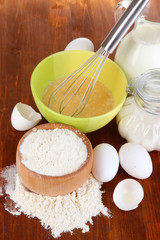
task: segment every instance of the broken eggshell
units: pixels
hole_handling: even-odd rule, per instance
[[[128,211],[136,209],[142,200],[144,196],[144,192],[142,187],[140,183],[137,181],[133,179],[125,179],[118,183],[113,193],[113,200],[116,206],[120,209],[126,211]]]
[[[17,103],[13,109],[11,116],[11,123],[14,128],[19,131],[24,131],[29,129],[37,125],[42,118],[40,114],[41,113],[38,113],[30,106],[26,104],[21,103]]]

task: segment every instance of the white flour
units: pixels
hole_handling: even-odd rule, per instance
[[[46,229],[50,229],[53,237],[59,237],[62,232],[72,232],[74,228],[81,228],[83,233],[89,231],[89,227],[87,223],[92,223],[92,217],[100,214],[101,213],[108,217],[110,216],[107,208],[103,205],[101,197],[102,193],[100,189],[102,183],[98,182],[91,174],[85,184],[72,193],[64,196],[51,197],[38,195],[27,190],[20,182],[16,172],[16,166],[12,164],[12,166],[5,168],[2,173],[3,184],[4,186],[3,192],[10,196],[5,198],[5,209],[14,215],[18,215],[23,212],[25,214],[29,217],[37,217],[41,223]],[[13,199],[12,205],[10,199]]]
[[[20,147],[20,152],[22,157],[22,161],[25,166],[30,169],[38,173],[51,176],[59,176],[71,173],[77,170],[82,166],[85,161],[87,157],[87,149],[81,138],[74,133],[70,130],[66,129],[59,129],[57,128],[53,130],[38,130],[29,134],[24,140]]]

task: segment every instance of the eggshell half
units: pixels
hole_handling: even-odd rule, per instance
[[[117,184],[113,193],[113,200],[116,206],[122,210],[127,211],[129,211],[137,208],[140,203],[144,197],[144,192],[142,187],[140,183],[137,181],[133,179],[125,179]]]
[[[30,106],[26,104],[21,103],[17,103],[13,109],[11,116],[11,123],[12,125],[16,130],[23,131],[27,130],[33,127],[39,123],[39,122],[42,118],[40,114],[41,113],[38,113]]]
[[[112,180],[115,176],[117,173],[119,166],[119,159],[118,154],[116,150],[112,145],[105,143],[104,143],[96,146],[93,151],[93,163],[92,172],[95,178],[100,181],[103,182],[108,182]]]
[[[92,42],[92,41],[87,38],[78,38],[73,40],[66,46],[65,51],[68,50],[80,50],[93,51],[94,53],[94,46]]]
[[[130,175],[133,177],[140,179],[144,179],[148,178],[151,174],[153,170],[153,167],[151,158],[149,154],[145,148],[143,146],[136,143],[127,143],[123,145],[122,145],[119,151],[120,164],[125,171]]]

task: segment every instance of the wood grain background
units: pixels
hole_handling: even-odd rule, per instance
[[[0,169],[11,164],[15,163],[15,156],[17,144],[24,132],[18,132],[11,127],[10,116],[14,105],[18,102],[22,102],[30,105],[37,110],[31,94],[30,85],[30,78],[33,70],[40,61],[51,54],[63,50],[70,41],[78,37],[87,37],[93,41],[96,50],[99,48],[100,44],[114,24],[114,10],[118,1],[105,0],[29,0],[0,0]],[[143,180],[139,180],[144,189],[145,195],[144,200],[136,210],[128,212],[124,212],[118,209],[114,204],[112,198],[113,190],[119,181],[130,177],[121,168],[113,181],[103,184],[103,188],[105,192],[103,195],[103,203],[111,210],[113,217],[109,219],[103,216],[95,217],[88,233],[82,234],[81,230],[74,230],[72,236],[68,233],[63,233],[60,239],[85,240],[153,240],[160,239],[160,152],[154,151],[149,154],[153,161],[154,171],[150,178]],[[37,240],[52,239],[50,232],[44,229],[37,219],[29,219],[25,216],[13,216],[4,210],[4,198],[0,198],[0,240],[27,240],[32,239]],[[91,141],[93,147],[100,143],[105,142],[112,144],[118,150],[125,141],[119,136],[115,120],[103,128],[87,135]],[[158,0],[151,0],[145,11],[149,18],[160,22],[160,9]],[[113,59],[114,54],[109,57]]]

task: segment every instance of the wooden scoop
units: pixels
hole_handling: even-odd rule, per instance
[[[92,168],[93,156],[93,151],[92,146],[89,140],[86,136],[86,135],[81,132],[78,130],[70,126],[62,124],[54,123],[56,124],[46,123],[48,124],[43,124],[36,127],[32,129],[25,134],[23,136],[20,140],[17,147],[16,157],[16,161],[17,171],[20,179],[23,185],[30,190],[38,194],[51,196],[64,195],[70,193],[75,190],[83,184],[87,179],[90,173]],[[76,171],[72,173],[61,176],[49,176],[40,174],[33,171],[28,168],[22,163],[21,158],[21,154],[19,150],[20,146],[25,138],[33,131],[40,129],[48,130],[49,129],[54,129],[56,128],[63,129],[67,129],[73,131],[76,135],[80,137],[85,145],[86,145],[88,154],[87,153],[87,158],[83,165]]]

